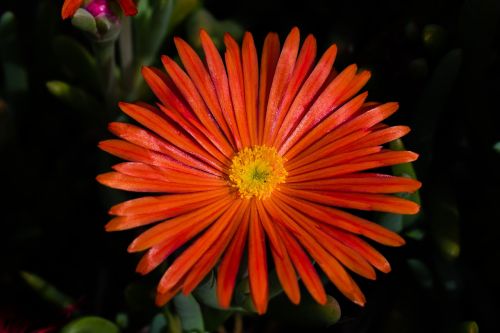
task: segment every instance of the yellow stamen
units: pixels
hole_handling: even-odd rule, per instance
[[[259,199],[263,199],[269,197],[272,192],[277,185],[285,182],[287,173],[283,166],[283,159],[278,153],[275,148],[263,146],[255,146],[251,148],[245,148],[232,158],[232,165],[229,171],[229,177],[232,182],[232,186],[238,188],[241,196],[248,199],[255,196]]]

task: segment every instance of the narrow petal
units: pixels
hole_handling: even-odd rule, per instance
[[[285,212],[280,209],[285,208],[277,200],[277,206],[272,198],[269,204],[269,206],[273,212],[273,217],[281,224],[292,232],[302,244],[310,254],[318,263],[327,276],[343,294],[357,304],[364,305],[365,299],[359,288],[339,262],[332,256],[312,237],[294,221],[292,217],[288,215],[289,211]]]
[[[204,254],[219,238],[225,229],[231,224],[232,220],[241,204],[241,200],[233,201],[231,206],[221,214],[220,218],[215,223],[177,258],[167,270],[160,281],[158,287],[158,291],[161,293],[172,288],[179,282]]]
[[[211,113],[227,138],[231,140],[233,139],[219,103],[214,85],[207,70],[199,57],[193,49],[183,40],[177,37],[173,39],[182,62],[185,68],[201,96],[208,107]]]
[[[272,83],[267,106],[266,113],[264,136],[263,143],[269,145],[271,144],[270,138],[274,136],[277,126],[276,122],[278,109],[283,97],[283,96],[294,70],[296,60],[299,49],[300,37],[299,29],[295,27],[290,32],[286,39],[278,61]]]
[[[271,250],[278,278],[282,286],[285,293],[293,304],[299,304],[300,300],[300,291],[298,282],[296,274],[289,256],[285,249],[280,256],[272,246]]]
[[[127,216],[153,213],[165,211],[176,211],[185,206],[189,207],[190,205],[197,204],[199,201],[206,202],[204,201],[217,200],[230,194],[227,188],[223,188],[215,190],[192,194],[180,194],[160,196],[150,197],[143,197],[126,201],[114,206],[108,211],[110,215]]]
[[[257,117],[259,76],[257,52],[253,38],[253,36],[248,32],[246,32],[243,39],[242,50],[241,52],[242,56],[242,64],[244,83],[245,106],[247,117],[247,121],[251,146],[258,144],[258,121]]]
[[[349,149],[356,149],[384,144],[400,138],[404,136],[410,132],[410,128],[406,126],[392,126],[380,130],[374,131],[362,138],[356,141],[350,145]],[[348,149],[346,146],[344,149]]]
[[[227,157],[232,156],[232,148],[217,125],[217,123],[207,108],[203,100],[189,76],[185,73],[175,61],[166,56],[162,56],[162,62],[167,72],[174,82],[176,86],[184,97],[200,121],[207,130],[214,138],[213,144]]]
[[[257,209],[254,212],[254,216],[258,216],[259,220],[260,220],[272,247],[278,256],[281,257],[286,250],[284,248],[279,238],[274,226],[272,219],[268,216],[268,212],[265,210],[263,202],[260,200],[256,200],[252,208]]]
[[[293,188],[304,190],[328,190],[346,192],[375,193],[395,193],[406,192],[411,193],[416,191],[421,187],[421,183],[417,180],[403,177],[397,177],[384,174],[370,173],[347,175],[330,179],[313,181],[300,183],[294,183],[287,185]]]
[[[225,198],[192,212],[178,216],[170,220],[158,224],[139,235],[128,247],[128,252],[139,252],[166,241],[167,240],[184,243],[195,236],[210,225],[223,213],[230,204],[233,198]]]
[[[395,165],[403,163],[414,162],[418,157],[418,155],[412,152],[406,151],[381,151],[383,152],[371,154],[367,156],[352,160],[348,164],[335,166],[294,176],[287,177],[287,183],[291,183],[308,181],[320,179],[326,179],[341,175],[387,166]]]
[[[203,186],[227,186],[227,181],[221,177],[217,177],[207,173],[199,176],[194,175],[154,166],[148,164],[136,162],[124,162],[113,166],[113,169],[125,175],[153,180],[157,180],[163,182],[181,183]]]
[[[316,271],[310,259],[300,246],[298,242],[283,228],[280,228],[280,234],[286,247],[291,259],[305,286],[313,298],[320,304],[326,304],[327,299],[323,284]]]
[[[180,182],[176,183],[172,182],[163,182],[156,180],[147,179],[129,176],[116,172],[108,172],[110,173],[101,174],[96,178],[99,183],[112,188],[136,192],[152,192],[175,193],[189,193],[206,191],[212,189],[218,188],[220,186],[202,186],[195,184],[187,184]]]
[[[385,245],[394,246],[402,246],[405,242],[403,238],[397,234],[379,225],[349,213],[333,208],[324,206],[303,200],[302,198],[294,198],[277,192],[276,197],[277,197],[289,206],[294,207],[315,219],[325,224],[331,225],[337,228],[340,228],[349,232],[362,235]]]
[[[355,65],[350,65],[335,78],[325,90],[321,94],[303,117],[299,123],[290,134],[284,144],[285,148],[279,148],[286,151],[286,148],[292,145],[324,118],[338,107],[343,93],[354,78],[357,68]]]
[[[290,108],[290,109],[286,114],[282,125],[280,128],[275,141],[275,146],[279,147],[291,130],[296,124],[305,111],[307,107],[309,107],[311,102],[326,81],[332,70],[333,64],[335,60],[337,52],[337,47],[333,44],[323,55],[314,69],[305,82]]]
[[[315,161],[308,164],[297,167],[289,170],[289,177],[309,172],[322,170],[331,168],[335,166],[343,165],[347,164],[351,161],[378,153],[382,150],[382,146],[376,146],[374,147],[370,147],[347,152],[339,154],[334,154],[329,157],[323,158],[318,157],[319,159]]]
[[[212,81],[215,87],[220,105],[226,121],[230,129],[235,143],[238,150],[242,148],[241,138],[237,129],[237,125],[232,104],[227,73],[225,69],[223,61],[217,49],[209,35],[205,30],[201,29],[200,34],[200,39],[206,58],[207,65],[209,70]]]
[[[221,174],[218,171],[211,168],[204,163],[192,157],[187,153],[179,149],[175,146],[166,142],[152,133],[134,125],[123,123],[111,122],[108,127],[111,132],[121,138],[132,143],[147,149],[161,153],[171,157],[176,160],[182,163],[197,169],[198,170],[204,170],[199,174],[205,176],[207,171],[213,174]]]
[[[310,191],[296,190],[283,187],[282,192],[289,195],[305,199],[317,203],[339,207],[372,211],[378,211],[399,214],[416,214],[419,210],[419,205],[412,201],[404,199],[399,197],[379,194],[361,193],[354,193],[327,191]]]
[[[222,233],[218,239],[203,255],[203,259],[198,262],[188,273],[183,286],[183,293],[188,294],[198,286],[198,285],[215,266],[219,260],[231,240],[234,236],[236,231],[242,226],[242,220],[248,208],[248,200],[243,200],[240,207],[235,214],[233,221],[230,221],[229,224]]]
[[[250,210],[247,208],[244,213],[241,223],[234,237],[228,247],[223,258],[219,264],[217,276],[217,298],[220,306],[227,309],[230,305],[238,271],[240,266],[241,259],[247,240],[249,226]]]
[[[226,48],[225,58],[231,96],[233,105],[237,128],[233,128],[233,130],[238,130],[243,147],[247,147],[251,145],[250,135],[247,120],[245,105],[245,93],[242,63],[240,49],[237,43],[227,32],[224,36],[224,41]]]
[[[160,110],[164,112],[168,117],[174,121],[181,127],[201,146],[211,155],[217,160],[226,166],[230,165],[230,161],[228,157],[221,152],[214,143],[217,141],[211,132],[205,129],[200,130],[200,129],[193,125],[182,115],[172,110],[166,108],[161,105],[159,105]]]
[[[285,117],[289,112],[291,104],[295,101],[298,92],[305,80],[309,74],[315,59],[317,50],[316,39],[310,34],[305,40],[303,45],[298,55],[293,72],[291,76],[276,114],[276,130],[270,138],[271,142],[275,142],[278,133]]]
[[[361,107],[367,96],[367,92],[360,95],[348,102],[336,111],[328,116],[325,120],[321,122],[304,136],[304,137],[295,144],[290,141],[286,141],[279,150],[281,154],[285,154],[285,158],[290,160],[307,148],[308,148],[315,142],[319,140],[338,126],[350,118]]]
[[[259,138],[259,144],[263,144],[263,136],[266,116],[266,112],[271,86],[280,54],[280,43],[278,35],[275,33],[269,33],[265,38],[262,52],[260,74],[260,76],[258,118]]]
[[[166,155],[155,152],[138,146],[129,142],[120,140],[106,140],[99,143],[99,148],[113,155],[132,162],[139,162],[186,173],[187,174],[200,175],[201,171],[188,166],[173,159]]]
[[[177,286],[177,287],[170,290],[164,293],[157,293],[156,297],[155,302],[157,306],[162,306],[169,302],[172,298],[178,294],[181,288],[181,286]]]
[[[348,246],[361,255],[371,264],[375,267],[382,272],[386,273],[390,272],[391,268],[389,263],[386,258],[382,255],[375,249],[366,242],[358,237],[351,234],[330,226],[321,226],[328,234]]]
[[[123,112],[135,120],[167,141],[171,143],[183,151],[189,153],[205,163],[215,168],[219,171],[223,169],[223,165],[215,159],[210,156],[205,149],[186,135],[172,123],[168,121],[163,117],[149,109],[138,105],[126,103],[120,103],[119,106]]]
[[[267,309],[268,299],[268,277],[266,251],[264,231],[258,216],[255,211],[251,210],[250,219],[248,249],[248,269],[251,295],[253,303],[258,313],[261,314],[265,313]]]

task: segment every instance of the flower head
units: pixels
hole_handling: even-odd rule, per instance
[[[105,15],[113,16],[112,9],[111,11],[110,4],[111,0],[92,0],[88,1],[80,0],[65,0],[62,9],[61,13],[63,20],[72,17],[79,8],[83,7],[94,16]],[[122,10],[126,16],[133,16],[137,14],[137,7],[133,0],[117,0]]]
[[[390,272],[389,262],[363,238],[391,246],[399,246],[405,243],[400,236],[374,223],[343,210],[343,208],[414,215],[419,209],[418,204],[389,194],[416,191],[421,185],[415,180],[387,175],[368,170],[416,160],[417,154],[407,151],[392,151],[381,146],[404,135],[410,130],[404,126],[387,126],[381,123],[398,109],[397,103],[378,104],[366,102],[367,92],[358,94],[370,77],[369,71],[359,71],[354,64],[338,73],[333,69],[337,48],[331,45],[315,65],[316,43],[314,36],[308,36],[300,48],[299,29],[293,28],[281,48],[277,34],[271,32],[265,39],[260,62],[251,33],[245,33],[241,49],[229,34],[224,37],[226,48],[224,61],[205,30],[200,33],[205,61],[183,40],[176,38],[175,42],[184,69],[169,57],[163,56],[162,61],[167,74],[157,69],[145,67],[142,74],[160,101],[156,107],[142,103],[121,103],[120,108],[143,127],[122,123],[110,123],[110,130],[121,139],[100,142],[101,149],[129,161],[114,166],[115,171],[98,176],[98,181],[110,187],[137,192],[154,192],[163,194],[130,200],[112,207],[109,213],[116,216],[105,226],[108,231],[124,230],[157,223],[137,237],[128,248],[130,252],[146,251],[136,270],[145,275],[167,259],[171,263],[158,284],[157,304],[163,304],[179,292],[190,293],[212,269],[217,269],[217,293],[220,306],[230,306],[243,252],[248,251],[248,274],[253,305],[260,314],[266,312],[268,297],[268,266],[274,266],[285,293],[294,304],[300,301],[298,277],[318,303],[326,303],[326,294],[313,261],[345,296],[361,306],[365,303],[365,297],[347,270],[369,279],[376,279],[375,270]],[[172,254],[181,248],[179,256]]]

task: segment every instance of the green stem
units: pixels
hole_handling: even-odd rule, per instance
[[[110,113],[114,108],[118,99],[118,90],[116,74],[115,47],[116,37],[104,40],[95,40],[92,44],[101,76],[101,86],[107,109]]]
[[[133,40],[131,20],[130,17],[124,17],[122,21],[122,25],[121,32],[119,39],[119,46],[121,65],[123,76],[123,83],[124,91],[129,91],[133,84],[133,56],[134,58],[133,49]]]

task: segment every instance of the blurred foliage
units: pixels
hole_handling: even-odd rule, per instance
[[[60,0],[25,1],[3,0],[0,6],[0,137],[2,188],[7,195],[2,200],[2,241],[0,245],[0,330],[10,321],[31,331],[44,326],[67,333],[92,332],[257,332],[304,331],[349,333],[376,332],[411,332],[470,333],[495,331],[500,289],[496,283],[495,264],[500,262],[500,248],[495,246],[500,230],[500,115],[495,99],[500,93],[497,77],[500,73],[499,44],[500,3],[496,0],[344,1],[317,0],[296,6],[284,1],[139,0],[139,15],[123,20],[119,36],[104,22],[92,19],[83,11],[72,22],[59,20]],[[95,175],[106,169],[111,161],[95,148],[98,141],[108,136],[105,124],[120,117],[116,101],[152,100],[139,71],[142,66],[159,66],[161,53],[176,57],[171,37],[178,34],[199,50],[198,29],[205,28],[221,49],[224,31],[240,38],[245,30],[252,31],[258,44],[269,31],[277,31],[282,39],[292,26],[299,26],[304,37],[310,32],[317,37],[320,51],[333,42],[339,45],[338,70],[353,62],[373,72],[368,88],[371,101],[399,100],[401,109],[388,123],[409,125],[413,130],[404,141],[391,142],[391,149],[411,149],[421,154],[417,163],[394,166],[393,174],[420,179],[424,185],[418,193],[400,194],[423,205],[420,215],[379,214],[379,223],[406,236],[407,246],[395,250],[379,248],[393,265],[390,275],[379,275],[379,282],[359,281],[369,300],[364,310],[351,304],[329,285],[329,302],[321,308],[303,293],[301,306],[290,305],[279,287],[275,273],[271,272],[269,314],[261,317],[254,315],[248,291],[248,280],[242,279],[235,292],[234,307],[224,312],[215,301],[214,276],[210,276],[190,295],[180,295],[160,310],[153,304],[158,271],[145,278],[134,275],[135,257],[124,254],[130,233],[106,235],[103,230],[107,208],[125,195],[102,188],[94,180]],[[106,44],[96,43],[103,35],[112,40]]]

